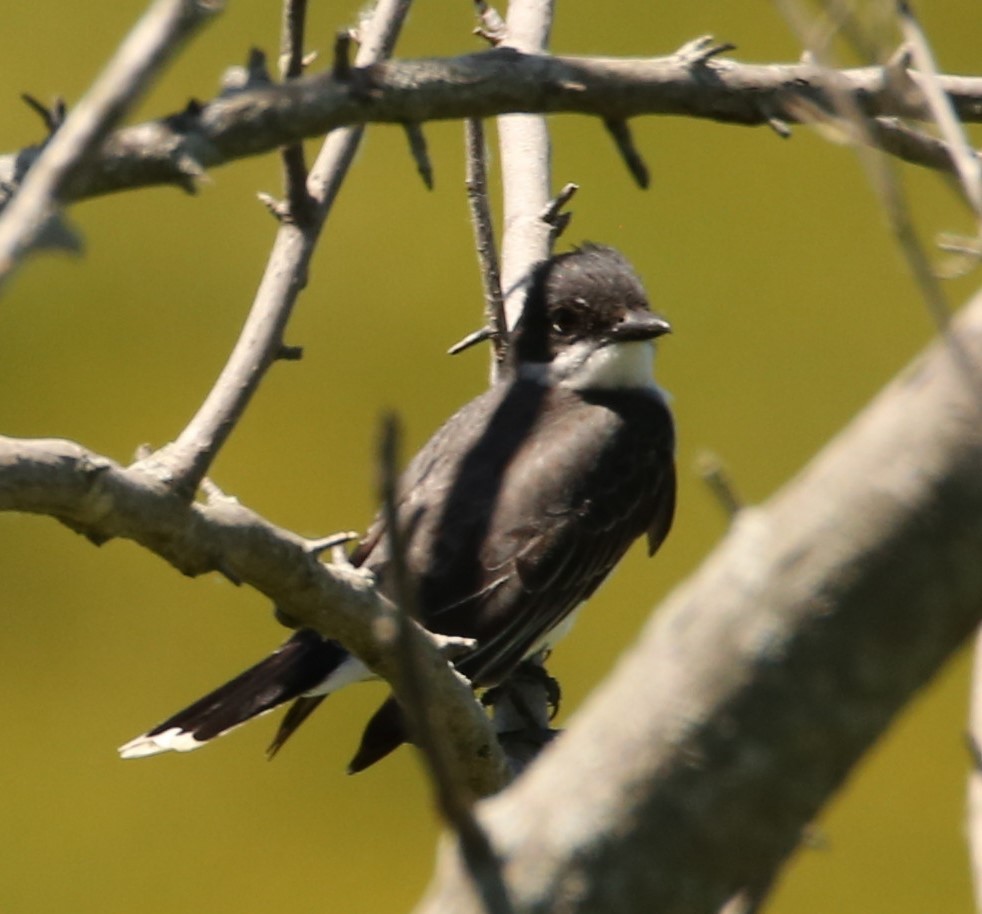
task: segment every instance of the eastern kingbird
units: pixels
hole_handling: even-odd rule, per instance
[[[400,480],[397,511],[404,533],[405,560],[415,586],[422,623],[433,632],[473,639],[475,645],[453,663],[478,688],[502,683],[522,660],[550,648],[569,629],[574,615],[640,535],[646,534],[649,554],[653,554],[669,531],[675,507],[674,430],[665,398],[652,379],[654,339],[669,331],[669,324],[651,312],[641,282],[623,256],[609,247],[590,244],[542,262],[531,274],[523,312],[510,337],[502,380],[453,415],[411,461]],[[328,694],[349,683],[372,678],[366,667],[338,643],[302,627],[270,656],[118,750],[124,758],[190,750],[287,701],[294,700],[269,748],[272,755]],[[360,771],[409,739],[398,704],[390,697],[370,720],[349,771]],[[391,598],[390,540],[378,518],[349,559],[374,573],[380,591]]]

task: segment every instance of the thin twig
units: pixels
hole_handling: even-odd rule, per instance
[[[322,228],[358,146],[364,128],[354,127],[335,131],[328,136],[306,182],[312,204],[309,215],[302,225],[288,219],[280,225],[262,281],[243,330],[220,376],[198,411],[176,440],[149,458],[148,467],[158,467],[158,475],[169,480],[175,490],[190,498],[241,415],[266,372],[282,350],[284,329],[306,278],[309,262]],[[410,0],[381,0],[370,21],[360,28],[362,42],[356,60],[357,66],[366,66],[388,56],[410,5]]]
[[[335,549],[360,538],[360,534],[355,531],[342,531],[317,539],[306,541],[305,547],[310,555],[319,555],[330,550]]]
[[[468,118],[465,122],[466,189],[481,276],[485,302],[485,319],[492,343],[492,380],[496,380],[505,354],[505,337],[507,330],[501,286],[500,271],[489,200],[486,164],[486,149],[483,122],[479,119]]]
[[[697,457],[697,471],[731,522],[737,515],[744,505],[723,462],[719,456],[709,451],[704,451]]]
[[[953,153],[949,144],[896,118],[879,117],[871,120],[869,126],[877,147],[895,158],[910,164],[927,167],[939,172],[958,176],[958,170]]]
[[[307,0],[284,0],[281,29],[280,52],[280,68],[282,77],[288,81],[297,79],[303,74],[305,30],[307,7]],[[305,222],[310,218],[312,201],[307,191],[307,169],[302,142],[288,144],[280,153],[283,167],[286,211],[291,219],[298,222]]]
[[[966,199],[973,210],[977,220],[982,220],[982,164],[977,153],[969,143],[965,132],[940,84],[938,71],[930,45],[911,7],[905,0],[898,3],[898,15],[902,31],[914,63],[923,76],[919,84],[935,122],[948,145]]]
[[[219,2],[176,0],[156,0],[130,32],[88,91],[50,139],[28,173],[21,187],[0,216],[0,288],[24,254],[33,247],[57,212],[62,190],[78,171],[86,167],[89,157],[148,87],[154,77],[189,38],[218,12],[221,6]]]
[[[307,0],[284,0],[281,33],[279,68],[283,79],[296,79],[303,74]]]
[[[379,452],[379,467],[382,510],[390,543],[391,575],[396,603],[395,619],[396,647],[403,669],[403,689],[401,707],[408,718],[413,739],[423,755],[440,811],[448,824],[456,834],[476,891],[483,897],[486,911],[490,914],[507,914],[512,910],[503,881],[500,862],[485,832],[473,815],[473,799],[465,788],[465,772],[456,771],[446,747],[447,736],[439,731],[432,715],[433,699],[427,692],[415,644],[410,637],[409,621],[421,619],[414,586],[405,561],[405,545],[397,511],[397,471],[400,431],[397,419],[390,414],[383,421]]]
[[[494,333],[488,325],[470,333],[447,349],[447,354],[452,355],[456,355],[482,342],[494,339]],[[491,381],[495,381],[494,376]]]
[[[579,185],[572,183],[568,183],[564,185],[556,196],[550,200],[547,206],[541,214],[541,219],[549,225],[554,226],[561,222],[562,211],[579,190]]]
[[[853,138],[858,157],[878,198],[928,310],[939,330],[943,331],[947,326],[950,315],[946,294],[931,267],[930,261],[913,225],[910,208],[891,161],[877,149],[875,139],[869,126],[870,122],[842,75],[828,58],[827,46],[814,43],[815,32],[798,0],[779,0],[778,6],[809,51],[816,77],[837,114],[848,127],[843,135]],[[920,74],[920,81],[929,80],[931,74]]]

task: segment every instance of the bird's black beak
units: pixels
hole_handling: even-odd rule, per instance
[[[650,340],[671,332],[671,327],[668,322],[650,312],[630,310],[625,314],[624,318],[609,331],[608,336],[611,342],[622,342]]]

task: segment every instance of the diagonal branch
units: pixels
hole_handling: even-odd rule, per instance
[[[215,16],[222,4],[216,0],[157,0],[132,30],[85,96],[45,145],[39,149],[21,188],[0,216],[0,286],[24,253],[39,242],[57,214],[58,202],[72,195],[65,190],[77,181],[85,182],[91,158],[91,170],[99,171],[104,159],[94,154],[104,139],[147,88],[151,80],[174,55],[188,38]],[[186,168],[182,179],[187,180]]]
[[[319,546],[270,523],[232,498],[214,494],[207,502],[187,502],[138,464],[128,468],[65,440],[31,440],[0,437],[0,511],[19,511],[52,516],[98,544],[113,538],[131,539],[166,560],[184,574],[194,576],[214,571],[263,593],[293,620],[341,642],[390,684],[398,697],[407,689],[405,672],[396,652],[378,633],[388,628],[393,606],[377,594],[370,576],[346,565],[323,565],[317,558]],[[432,696],[435,725],[451,737],[447,746],[459,771],[466,772],[468,789],[478,797],[494,791],[507,781],[506,763],[486,715],[469,688],[445,661],[432,637],[414,625],[407,634],[420,661],[414,672],[425,679],[427,694]]]
[[[948,333],[902,374],[792,482],[760,507],[742,511],[726,538],[695,575],[669,596],[637,643],[539,761],[508,790],[479,805],[479,816],[502,858],[516,911],[624,914],[658,911],[714,914],[739,891],[764,885],[799,843],[802,832],[903,705],[974,632],[982,615],[982,412],[975,382],[982,368],[982,293],[952,321]],[[480,912],[451,845],[443,851],[436,882],[417,911]]]
[[[206,399],[177,439],[146,459],[146,464],[186,497],[191,497],[270,367],[284,352],[283,334],[301,290],[305,287],[309,264],[324,225],[360,143],[363,127],[351,127],[330,133],[308,177],[305,173],[299,146],[285,152],[288,199],[268,262],[243,330],[223,370]],[[371,19],[363,25],[357,63],[364,67],[389,55],[409,7],[409,0],[384,0],[377,5]]]
[[[483,896],[486,914],[511,914],[511,908],[505,891],[500,867],[486,834],[474,816],[474,795],[467,789],[466,770],[461,770],[448,746],[449,735],[439,729],[434,699],[419,669],[421,660],[409,635],[412,629],[411,620],[420,618],[415,588],[405,560],[404,531],[398,521],[397,504],[397,468],[400,434],[397,418],[390,415],[383,422],[379,459],[382,512],[390,542],[392,577],[398,610],[395,614],[395,639],[407,686],[402,708],[410,724],[410,731],[425,760],[439,810],[459,841],[474,885]]]

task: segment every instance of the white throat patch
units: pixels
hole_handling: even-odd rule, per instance
[[[524,364],[520,372],[522,377],[542,383],[578,390],[597,389],[639,389],[653,387],[654,344],[648,340],[609,344],[598,348],[590,342],[577,342],[561,353],[549,364]]]

